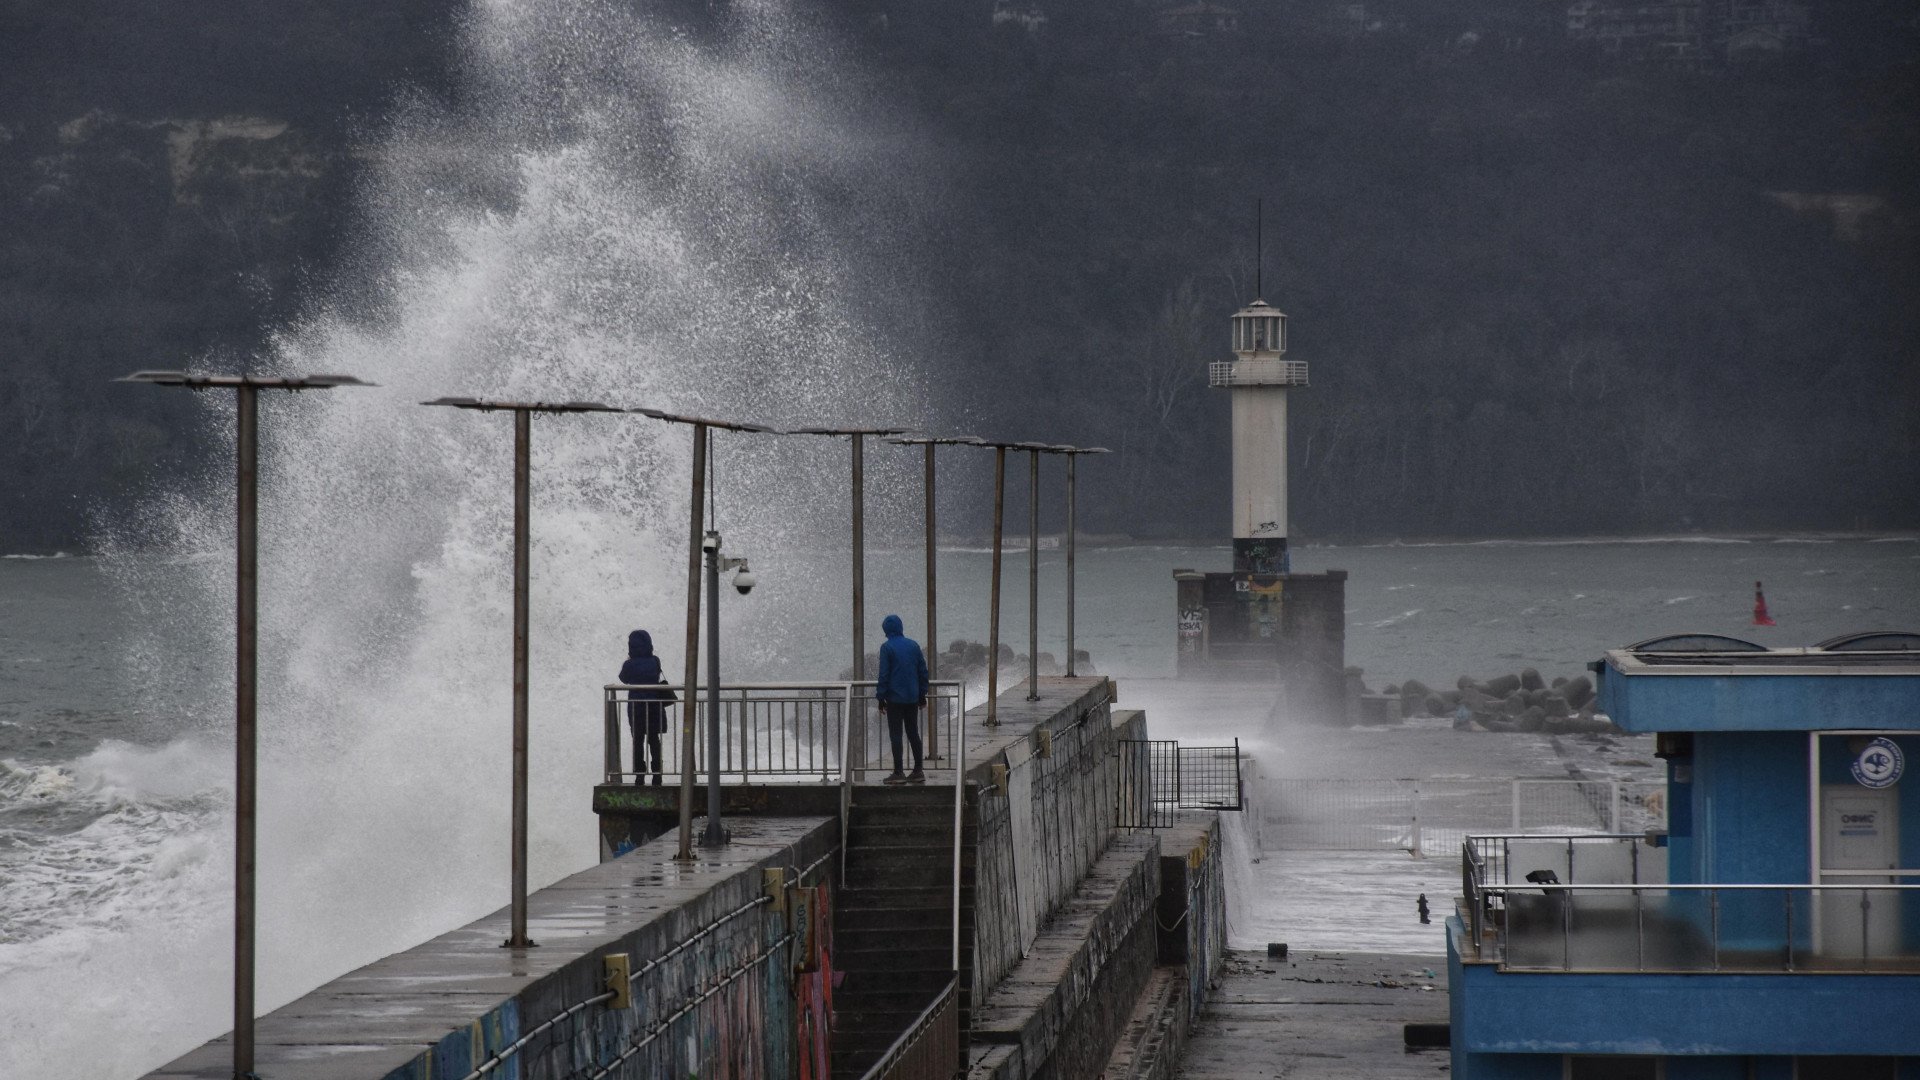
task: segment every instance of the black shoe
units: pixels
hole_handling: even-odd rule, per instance
[[[895,786],[907,783],[908,779],[904,774],[897,770],[883,779],[882,783],[886,785]]]
[[[923,784],[927,781],[924,772],[922,769],[917,768],[905,778],[905,783],[912,784]]]

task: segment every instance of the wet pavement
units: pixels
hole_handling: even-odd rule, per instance
[[[1180,1080],[1365,1080],[1446,1076],[1450,1057],[1445,1049],[1409,1051],[1404,1046],[1404,1023],[1446,1023],[1448,1004],[1444,958],[1404,954],[1303,952],[1280,959],[1249,951],[1229,952],[1222,976],[1187,1043],[1176,1077]]]

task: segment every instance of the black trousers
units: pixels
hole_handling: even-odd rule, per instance
[[[903,772],[903,733],[912,750],[914,771],[920,771],[923,766],[923,745],[919,727],[919,711],[917,703],[902,703],[887,702],[883,704],[886,713],[895,772]]]
[[[664,727],[664,711],[658,703],[629,703],[629,723],[633,746],[633,770],[637,775],[649,771],[646,761],[650,753],[652,761],[651,771],[657,778],[663,771],[662,749],[660,728]]]

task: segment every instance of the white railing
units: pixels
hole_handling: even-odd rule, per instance
[[[1213,362],[1209,364],[1209,387],[1257,386],[1295,386],[1304,387],[1308,385],[1309,369],[1307,361],[1297,360],[1264,359]]]
[[[891,768],[891,752],[884,716],[872,698],[874,682],[845,682],[724,684],[719,688],[721,780],[727,783],[803,782],[839,783],[847,762],[855,776],[873,768]],[[683,702],[690,696],[683,686],[638,687],[609,683],[603,689],[603,764],[606,783],[679,783],[683,760]],[[965,707],[964,686],[952,680],[933,682],[921,723],[929,768],[951,768],[956,759],[956,731]],[[628,742],[630,711],[651,705],[627,697],[632,690],[669,690],[679,702],[657,703],[664,722],[659,737],[661,766],[655,770],[649,745],[643,770]],[[707,691],[696,687],[695,763],[699,779],[707,776]]]
[[[1456,850],[1469,834],[1549,832],[1641,833],[1666,826],[1665,782],[1484,779],[1279,779],[1264,781],[1263,800],[1267,841],[1277,848],[1346,850],[1397,849],[1415,853]]]

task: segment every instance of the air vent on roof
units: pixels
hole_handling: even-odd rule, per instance
[[[1920,651],[1920,633],[1893,631],[1872,631],[1844,635],[1821,642],[1813,648],[1823,651]]]
[[[1723,635],[1707,634],[1680,634],[1651,639],[1629,646],[1627,651],[1634,653],[1702,653],[1763,652],[1768,651],[1766,647],[1755,643]]]

